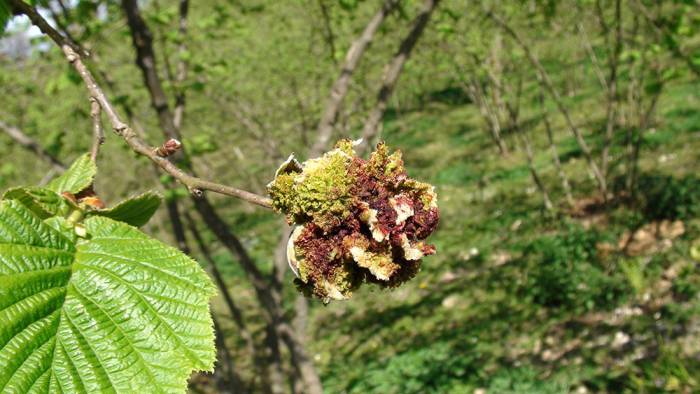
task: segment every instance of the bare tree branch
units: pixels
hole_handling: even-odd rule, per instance
[[[605,198],[607,195],[607,183],[600,169],[593,158],[591,150],[578,127],[574,123],[569,112],[564,103],[559,93],[555,88],[548,74],[529,46],[517,32],[502,18],[491,11],[486,11],[487,15],[510,36],[521,48],[529,61],[536,70],[539,80],[542,85],[551,96],[564,118],[568,128],[573,134],[598,184],[600,190]]]
[[[394,8],[398,2],[397,0],[386,0],[383,4],[381,8],[374,16],[366,26],[359,38],[353,42],[345,57],[340,74],[332,86],[330,95],[318,125],[318,137],[310,151],[309,156],[313,157],[318,155],[325,150],[331,138],[335,122],[341,109],[342,103],[348,92],[349,86],[353,72],[356,68],[378,29],[387,16]]]
[[[72,34],[69,29],[61,19],[56,11],[50,5],[49,10],[52,18],[56,24],[56,26],[61,33],[71,42],[75,43],[75,45],[79,45]],[[63,2],[59,2],[61,5],[62,14],[65,20],[68,21],[69,17],[68,11],[62,3]],[[84,47],[82,51],[85,51]]]
[[[246,349],[249,355],[255,358],[258,353],[254,343],[253,338],[246,324],[242,312],[235,303],[234,299],[230,292],[226,283],[214,260],[210,251],[202,237],[191,215],[185,212],[184,216],[190,231],[197,245],[200,252],[208,264],[208,270],[215,280],[218,286],[230,313],[232,318],[238,329],[238,333],[244,341]]]
[[[115,132],[123,138],[134,151],[147,157],[183,184],[196,196],[201,195],[203,190],[207,190],[242,199],[251,203],[268,208],[272,206],[271,202],[268,198],[229,186],[212,182],[187,174],[167,159],[160,157],[152,147],[148,145],[136,135],[130,127],[122,121],[101,89],[96,83],[90,72],[77,54],[68,46],[63,46],[64,53],[69,62],[74,66],[86,84],[92,96],[96,98],[106,113]]]
[[[101,146],[105,141],[104,133],[101,121],[101,107],[98,101],[94,98],[90,98],[91,106],[91,110],[90,114],[93,122],[93,142],[91,150],[91,160],[95,162]]]
[[[234,367],[231,354],[225,342],[225,335],[216,317],[212,314],[212,319],[214,326],[215,335],[217,352],[223,357],[223,364],[219,363],[218,367],[225,369],[225,373],[229,381],[230,387],[234,392],[243,394],[248,393],[245,384],[242,379],[236,371]]]
[[[517,86],[511,100],[504,102],[508,116],[509,126],[521,140],[525,149],[527,164],[534,182],[537,188],[541,192],[543,199],[543,204],[546,210],[552,212],[554,208],[547,189],[535,165],[531,142],[527,130],[522,129],[520,122],[520,106],[522,94],[522,78],[518,76]],[[508,87],[507,91],[512,91]]]
[[[336,53],[335,42],[335,36],[331,26],[331,19],[328,5],[326,4],[325,0],[318,0],[323,20],[324,33],[324,38],[329,47],[330,58],[335,65],[337,65]]]
[[[271,199],[243,190],[206,180],[187,174],[170,161],[157,155],[153,147],[147,144],[122,120],[111,103],[95,80],[92,74],[84,64],[80,55],[67,42],[65,38],[56,32],[34,8],[19,0],[9,0],[11,4],[23,13],[46,34],[55,41],[62,50],[67,59],[80,75],[84,82],[91,96],[99,103],[110,122],[115,133],[123,138],[133,151],[147,157],[153,162],[184,185],[196,196],[202,196],[202,191],[206,190],[240,199],[267,208],[272,208]],[[168,121],[172,126],[172,120],[170,116]]]
[[[508,155],[508,149],[506,144],[502,137],[500,119],[491,107],[489,101],[485,98],[485,94],[479,82],[476,78],[470,78],[469,81],[462,81],[463,88],[467,93],[471,100],[476,104],[489,132],[489,135],[499,150],[501,155]]]
[[[177,92],[175,98],[175,105],[173,119],[173,124],[178,131],[181,130],[185,106],[185,92],[181,85],[187,79],[187,63],[185,59],[185,55],[187,48],[185,37],[187,34],[187,19],[189,8],[189,0],[179,0],[179,26],[178,31],[179,35],[178,56],[178,60],[175,78],[175,84],[177,88]]]
[[[59,172],[65,171],[67,167],[57,158],[45,149],[38,143],[30,137],[23,133],[20,129],[10,125],[0,120],[0,128],[11,138],[21,146],[34,153],[39,157],[51,164],[54,169]]]
[[[559,155],[553,136],[552,128],[544,102],[544,95],[540,92],[538,95],[538,101],[542,110],[542,115],[551,155],[564,192],[567,203],[570,207],[574,207],[574,200],[571,192],[571,188],[569,180],[559,158]]]
[[[595,52],[589,39],[583,23],[582,21],[579,21],[576,26],[583,46],[591,61],[593,68],[595,74],[602,88],[607,90],[608,88],[606,79],[602,71],[600,66],[600,62]]]
[[[618,83],[617,79],[619,58],[622,50],[623,42],[622,25],[623,23],[621,11],[621,0],[615,0],[615,37],[614,46],[608,58],[609,77],[607,81],[606,128],[601,155],[601,170],[603,177],[607,177],[610,157],[609,151],[613,140],[615,125],[617,119],[618,105]]]
[[[377,98],[375,106],[365,122],[362,134],[362,144],[357,148],[360,152],[372,143],[371,141],[379,131],[379,127],[390,98],[405,64],[428,23],[431,15],[440,0],[426,0],[422,9],[414,21],[411,30],[401,43],[398,51],[387,66]]]
[[[140,13],[136,0],[123,0],[122,5],[131,33],[133,44],[137,52],[136,61],[137,65],[143,72],[144,83],[149,91],[151,100],[151,104],[158,116],[160,126],[168,138],[172,138],[179,139],[174,122],[174,118],[170,111],[168,104],[168,100],[157,72],[155,54],[153,48],[153,37],[144,20]]]

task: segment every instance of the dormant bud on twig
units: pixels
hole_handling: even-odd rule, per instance
[[[155,153],[160,157],[168,157],[176,153],[181,148],[182,144],[179,140],[171,138],[163,143],[161,146],[155,149]]]

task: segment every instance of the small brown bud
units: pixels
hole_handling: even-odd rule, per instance
[[[78,203],[83,204],[93,209],[104,209],[106,206],[103,201],[99,198],[94,190],[94,185],[91,185],[74,196],[74,198]]]
[[[159,147],[155,149],[155,153],[160,157],[164,158],[172,155],[176,153],[182,146],[181,142],[176,139],[170,139],[165,142]]]

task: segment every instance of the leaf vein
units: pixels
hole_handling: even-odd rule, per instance
[[[158,383],[155,379],[149,368],[150,364],[145,361],[145,359],[141,353],[134,345],[131,340],[124,331],[101,306],[94,300],[81,291],[77,286],[72,286],[76,291],[79,295],[87,301],[91,303],[104,315],[108,318],[111,323],[121,334],[126,340],[135,353],[138,357],[144,367],[144,369],[152,382],[154,383],[154,387],[158,387]]]
[[[114,255],[106,252],[86,251],[82,251],[82,253],[87,255],[109,257],[126,263],[130,263],[137,266],[150,268],[153,271],[158,272],[175,281],[183,283],[201,292],[200,288],[197,284],[186,279],[178,276],[171,272],[166,271],[154,265],[138,260],[124,256]],[[83,263],[76,263],[86,267],[95,267],[97,266],[87,264]]]
[[[192,362],[199,363],[199,360],[196,355],[192,353],[190,349],[183,343],[180,337],[167,322],[165,322],[158,312],[155,309],[143,296],[140,292],[135,289],[131,284],[109,271],[104,269],[92,266],[91,268],[98,272],[101,271],[110,276],[122,284],[139,298],[155,316],[158,321],[163,324],[166,328],[173,336],[179,345],[184,351]]]
[[[27,355],[24,359],[21,364],[20,364],[13,370],[8,379],[0,388],[0,392],[4,392],[3,391],[6,387],[8,383],[12,381],[12,379],[30,357],[45,344],[49,342],[52,338],[55,338],[52,336],[48,336],[46,340],[42,341],[40,345],[33,349],[31,353],[27,354]]]

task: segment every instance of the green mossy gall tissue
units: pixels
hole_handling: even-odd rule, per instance
[[[296,284],[303,293],[318,297],[326,302],[332,299],[346,299],[363,283],[370,283],[385,287],[395,287],[415,276],[419,270],[422,257],[435,253],[435,248],[423,241],[436,229],[439,219],[436,194],[433,186],[409,178],[405,171],[400,150],[390,154],[384,142],[378,145],[367,161],[356,155],[351,140],[341,140],[336,147],[319,158],[311,159],[301,164],[292,156],[281,165],[268,188],[275,209],[285,214],[289,223],[297,225],[289,239],[287,254],[290,266],[297,276]]]

